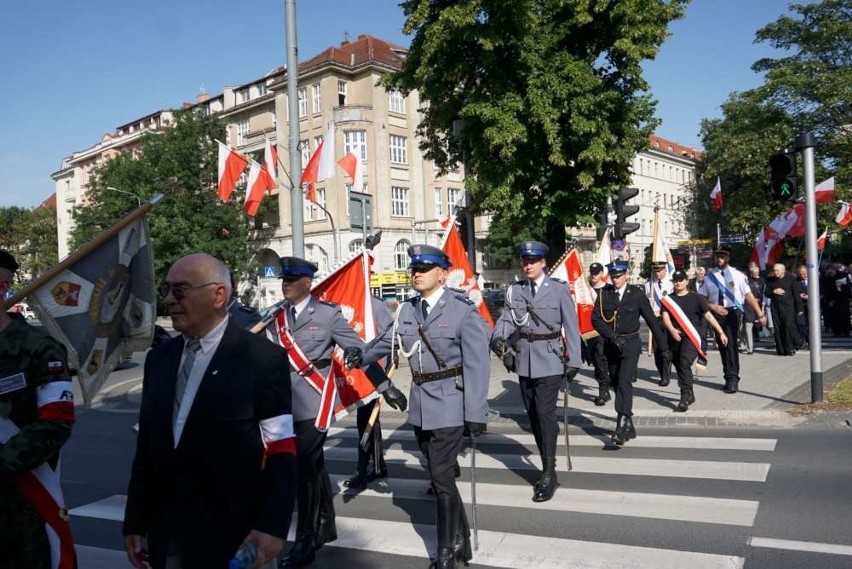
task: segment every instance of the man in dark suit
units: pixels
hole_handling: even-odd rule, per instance
[[[637,436],[632,420],[632,406],[633,396],[632,385],[636,380],[638,360],[642,350],[642,343],[639,335],[640,315],[651,330],[660,350],[668,351],[667,336],[654,312],[648,299],[640,287],[627,284],[628,263],[617,261],[609,265],[609,274],[612,282],[600,291],[592,315],[592,322],[596,331],[607,340],[605,348],[609,365],[611,379],[615,384],[615,409],[617,413],[617,426],[612,438],[615,444],[622,445],[627,441]]]
[[[226,315],[231,292],[227,267],[209,254],[197,253],[183,257],[171,266],[162,292],[175,329],[182,334],[154,349],[145,362],[138,442],[129,484],[123,531],[128,558],[134,567],[198,569],[225,568],[243,542],[254,542],[258,552],[258,566],[273,560],[282,548],[288,532],[295,496],[296,464],[288,362],[284,350],[263,338],[243,330]],[[142,547],[147,536],[148,552]]]

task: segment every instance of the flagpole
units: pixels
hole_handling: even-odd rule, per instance
[[[287,89],[289,118],[288,122],[289,136],[290,172],[295,173],[301,172],[301,154],[299,148],[300,135],[298,115],[298,56],[296,36],[296,0],[285,0],[286,51],[287,69]],[[290,193],[292,254],[297,257],[304,257],[304,209],[301,189],[291,177]],[[283,199],[283,191],[279,196],[279,204]]]
[[[123,229],[147,213],[163,198],[163,194],[157,194],[114,224],[101,232],[88,242],[44,273],[27,284],[25,288],[4,302],[6,310],[32,294],[42,286],[100,246]]]

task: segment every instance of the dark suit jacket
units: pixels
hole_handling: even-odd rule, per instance
[[[640,322],[640,316],[645,320],[660,350],[665,351],[668,345],[667,339],[659,320],[654,314],[648,299],[644,294],[644,290],[634,285],[627,285],[620,302],[615,288],[611,283],[598,290],[598,295],[592,315],[592,324],[596,331],[607,340],[612,340],[617,336],[622,336],[626,342],[626,349],[623,355],[637,355],[641,353],[642,343],[639,336]]]
[[[129,486],[123,533],[147,536],[151,567],[163,567],[170,543],[177,545],[184,569],[205,569],[224,568],[252,528],[286,539],[295,497],[295,456],[287,453],[272,454],[265,459],[259,424],[262,419],[291,414],[289,368],[284,350],[265,339],[241,329],[231,320],[200,384],[177,448],[174,444],[172,424],[175,383],[184,343],[182,335],[149,352],[145,363],[139,433]]]

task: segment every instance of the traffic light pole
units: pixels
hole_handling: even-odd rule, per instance
[[[797,135],[796,141],[796,150],[801,152],[803,159],[803,175],[805,188],[806,222],[806,251],[808,282],[808,293],[809,344],[811,375],[811,397],[813,404],[823,401],[823,379],[821,345],[821,324],[819,284],[816,213],[814,160],[814,138],[812,133],[808,132]]]

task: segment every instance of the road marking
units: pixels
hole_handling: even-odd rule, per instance
[[[127,558],[127,554],[123,551],[74,544],[77,555],[77,560],[79,567],[87,569],[133,569]],[[117,546],[121,545],[119,540],[117,540]]]
[[[126,495],[114,495],[70,510],[71,516],[87,517],[113,521],[123,521],[126,499]]]
[[[744,462],[622,458],[574,456],[572,462],[574,473],[585,473],[705,479],[758,482],[765,482],[767,477],[770,465],[766,463],[748,463]],[[480,449],[477,458],[477,468],[520,470],[541,470],[541,460],[537,455],[501,454],[486,454]],[[386,449],[385,454],[386,462],[402,464],[408,466],[419,466],[423,464],[423,456],[401,449]],[[326,460],[331,460],[352,462],[356,459],[356,452],[354,448],[334,447],[327,447],[324,452]],[[468,467],[470,462],[470,453],[464,450],[459,458],[459,464],[464,467]],[[565,457],[557,457],[557,469],[566,470],[561,465]]]
[[[477,505],[529,508],[540,510],[568,511],[595,514],[622,516],[751,527],[755,521],[759,503],[754,501],[659,494],[587,490],[561,487],[550,501],[535,504],[531,502],[532,486],[484,483],[477,482]],[[331,480],[339,492],[345,493],[347,497],[367,497],[433,501],[434,497],[427,494],[428,480],[419,480],[392,478],[371,485],[368,489],[358,492],[350,491],[342,485],[348,476],[332,475]],[[465,482],[458,484],[464,503],[470,503],[470,485]]]
[[[753,537],[750,540],[750,545],[755,547],[779,549],[831,554],[852,556],[852,546],[813,542]]]
[[[628,443],[630,447],[641,448],[659,448],[714,450],[775,451],[777,439],[750,438],[702,437],[670,436],[640,436]],[[534,435],[520,434],[487,433],[478,437],[478,442],[489,444],[517,443],[533,447],[535,444]],[[570,445],[598,447],[610,445],[611,437],[607,435],[596,436],[570,433]],[[383,439],[393,441],[414,441],[414,432],[403,428],[390,431],[383,431]],[[357,430],[353,428],[333,428],[328,431],[328,438],[354,439],[358,437]]]
[[[511,568],[561,569],[565,567],[582,567],[588,569],[681,569],[686,566],[692,569],[740,569],[745,565],[742,557],[624,545],[602,542],[584,541],[480,530],[478,531],[480,550],[474,554],[473,563],[494,567]],[[351,518],[338,516],[335,521],[339,539],[325,546],[339,548],[363,550],[377,553],[427,558],[436,551],[436,527],[362,518]],[[113,496],[107,499],[72,510],[72,514],[82,516],[97,513],[103,519],[115,519],[123,514],[125,496]],[[291,524],[290,540],[295,531]]]

